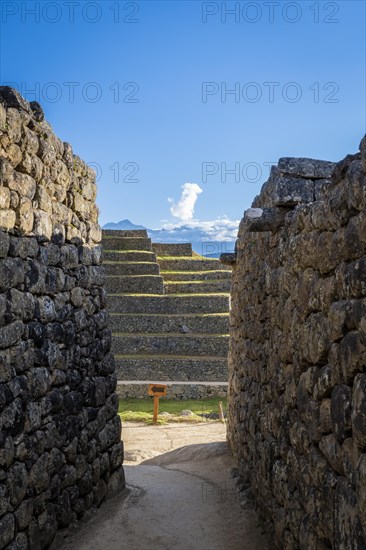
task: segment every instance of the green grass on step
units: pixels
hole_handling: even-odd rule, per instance
[[[136,261],[119,261],[105,260],[104,259],[103,264],[108,264],[108,265],[112,264],[116,264],[121,265],[119,264],[128,265],[134,265],[136,264],[145,266],[149,266],[152,264],[154,264],[154,262]]]
[[[161,417],[157,419],[160,424],[174,421],[179,422],[186,421],[190,422],[205,421],[205,418],[197,415],[204,414],[217,413],[220,400],[222,403],[223,409],[225,413],[227,402],[226,398],[216,398],[197,400],[176,400],[160,398],[159,405],[159,413],[164,412],[170,413],[173,417]],[[151,423],[153,412],[153,397],[144,399],[120,399],[119,404],[119,413],[123,421],[131,421]],[[195,416],[180,416],[181,410],[189,410],[193,412]]]
[[[157,421],[157,425],[165,425],[169,423],[191,423],[191,424],[203,422],[205,421],[212,422],[212,420],[208,420],[200,416],[195,414],[187,416],[183,415],[171,415],[167,416],[159,414]],[[120,413],[120,415],[122,422],[143,422],[149,425],[153,425],[153,413],[149,413],[129,411],[125,411],[124,413]]]
[[[199,281],[195,279],[192,280],[188,279],[184,281],[165,281],[165,284],[173,286],[174,285],[221,285],[223,281],[219,281],[215,279],[206,279]]]
[[[128,411],[128,410],[118,414],[121,418],[122,422],[143,422],[147,424],[153,424],[153,412]],[[162,417],[158,417],[157,424],[159,425],[163,425],[167,424],[167,420]]]
[[[126,254],[135,253],[142,254],[155,255],[155,253],[151,250],[138,250],[130,249],[126,250],[112,249],[104,249],[103,252],[112,252],[120,254]]]
[[[219,261],[218,259],[212,258],[207,258],[203,256],[195,255],[197,256],[157,256],[158,260],[164,261],[168,260],[172,260],[191,261],[210,261],[218,263]]]
[[[230,269],[226,270],[223,269],[219,270],[212,270],[198,271],[200,270],[194,271],[185,270],[187,271],[178,270],[161,270],[160,273],[162,275],[178,274],[182,274],[187,275],[187,274],[192,275],[213,274],[213,273],[217,274],[221,274],[226,271],[230,272],[231,273]]]

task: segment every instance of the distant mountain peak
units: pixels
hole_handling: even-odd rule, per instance
[[[104,225],[102,229],[123,230],[141,230],[148,229],[144,226],[135,224],[128,219],[125,219],[118,222],[110,222]]]

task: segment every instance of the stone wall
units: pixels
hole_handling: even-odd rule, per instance
[[[72,152],[71,146],[57,138],[44,118],[42,110],[37,103],[28,103],[11,88],[1,87],[0,95],[0,549],[44,549],[52,542],[58,529],[68,526],[88,510],[123,487],[122,450],[113,357],[110,352],[111,338],[105,306],[104,276],[101,265],[100,232],[97,218],[95,173]]]
[[[282,158],[240,225],[233,276],[229,370],[229,439],[238,463],[242,491],[253,495],[260,511],[274,535],[274,546],[283,549],[364,549],[366,545],[366,183],[366,137],[361,143],[361,154],[349,155],[338,164],[302,159]]]
[[[152,249],[156,254],[158,256],[174,256],[185,257],[183,256],[192,257],[192,243],[157,243],[153,242],[152,245]]]

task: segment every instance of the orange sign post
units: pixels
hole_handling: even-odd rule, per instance
[[[159,406],[159,398],[162,397],[166,396],[166,387],[168,387],[164,384],[149,384],[148,391],[148,395],[153,396],[154,398],[153,424],[156,424],[157,422]]]

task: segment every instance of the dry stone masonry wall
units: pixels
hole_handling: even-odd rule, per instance
[[[70,145],[59,140],[48,125],[38,104],[29,104],[11,88],[1,87],[0,92],[0,480],[0,549],[44,549],[52,542],[58,529],[65,527],[79,518],[90,508],[123,487],[122,450],[113,357],[110,352],[111,338],[105,306],[106,300],[99,242],[101,238],[96,201],[95,173],[73,153]]]
[[[234,263],[233,274],[230,348],[229,357],[229,439],[238,462],[242,491],[252,492],[261,513],[274,533],[275,547],[283,549],[366,549],[366,182],[366,137],[361,142],[361,153],[350,155],[337,164],[307,159],[281,159],[241,223],[238,238],[236,256],[226,259]]]

